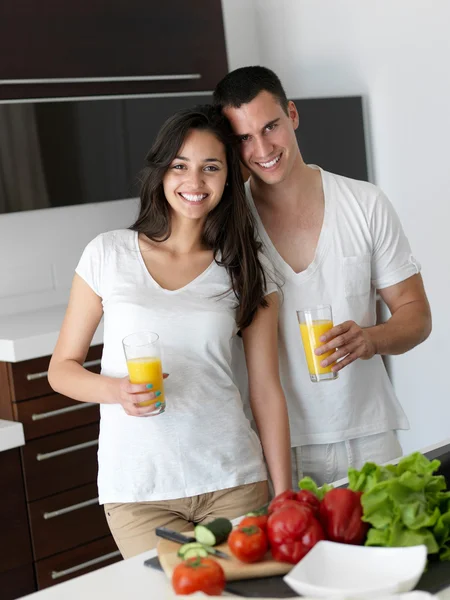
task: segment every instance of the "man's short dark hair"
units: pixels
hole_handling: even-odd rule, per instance
[[[284,89],[279,79],[275,73],[266,67],[256,66],[249,66],[237,69],[227,74],[217,85],[213,95],[214,103],[222,108],[229,106],[237,108],[252,101],[257,95],[263,91],[271,93],[282,107],[284,111],[288,114],[288,100]]]

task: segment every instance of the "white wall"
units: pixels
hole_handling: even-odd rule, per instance
[[[252,60],[259,54],[261,64],[273,69],[280,77],[290,97],[305,97],[362,94],[368,99],[375,180],[387,193],[397,209],[416,255],[422,264],[423,275],[433,312],[434,330],[428,341],[414,350],[391,361],[393,381],[398,395],[410,418],[411,430],[400,435],[406,452],[450,437],[450,395],[448,391],[447,357],[450,316],[448,305],[450,294],[450,258],[447,246],[450,214],[450,178],[448,142],[450,138],[450,37],[447,32],[450,21],[450,3],[446,0],[305,0],[253,0],[253,17],[257,30],[253,37],[259,46],[252,49]],[[246,64],[248,42],[241,44],[242,56],[234,46],[232,68]],[[249,20],[249,0],[245,0]],[[236,2],[228,2],[234,10]],[[239,29],[246,29],[240,22]]]
[[[66,303],[74,270],[84,246],[99,233],[130,225],[137,213],[137,200],[121,200],[118,201],[30,211],[0,215],[0,315],[31,311],[37,309]]]

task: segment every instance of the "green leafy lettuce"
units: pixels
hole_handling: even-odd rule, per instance
[[[439,460],[430,461],[420,453],[416,452],[404,458],[396,465],[381,466],[369,462],[359,471],[351,467],[348,472],[350,489],[363,492],[361,499],[363,510],[363,519],[373,527],[368,531],[366,546],[409,546],[421,544],[426,545],[429,554],[437,554],[441,560],[450,560],[450,491],[446,490],[445,477],[432,474],[440,467]]]
[[[299,489],[311,491],[313,493],[317,496],[319,500],[322,500],[325,493],[334,488],[329,484],[325,484],[320,487],[316,484],[312,478],[308,477],[304,477],[299,481],[298,485]]]

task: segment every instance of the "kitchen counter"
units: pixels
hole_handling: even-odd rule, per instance
[[[88,574],[30,595],[25,597],[34,600],[80,600],[104,600],[147,600],[151,599],[166,600],[179,598],[173,592],[170,583],[163,572],[145,566],[144,561],[157,555],[154,549],[127,560],[119,562],[95,571]],[[449,445],[450,440],[445,440],[421,450],[422,454],[427,452],[430,459],[439,454],[439,449]],[[437,594],[438,600],[450,600],[450,586]],[[345,480],[334,482],[334,486],[345,484]]]
[[[36,358],[52,354],[57,340],[66,309],[66,305],[52,307],[35,311],[2,316],[0,318],[0,361],[7,362],[17,362]],[[101,323],[90,345],[102,344],[103,340],[103,327]]]
[[[22,423],[4,420],[0,419],[0,452],[1,452],[16,448],[24,445],[25,443],[24,433]]]
[[[46,589],[24,597],[31,600],[87,600],[175,600],[181,597],[175,595],[169,581],[163,572],[145,566],[144,561],[157,555],[155,550],[151,550],[130,559],[116,563],[75,579]],[[440,600],[450,600],[450,586],[435,596]],[[231,596],[231,594],[223,594],[223,596]]]

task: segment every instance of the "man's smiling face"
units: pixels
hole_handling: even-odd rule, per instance
[[[237,108],[227,106],[223,109],[223,113],[228,119],[240,143],[240,153],[243,164],[249,169],[253,176],[270,185],[279,183],[285,180],[290,173],[298,155],[298,146],[294,130],[298,127],[298,115],[294,102],[289,102],[287,115],[277,100],[270,92],[262,91],[252,101]]]

